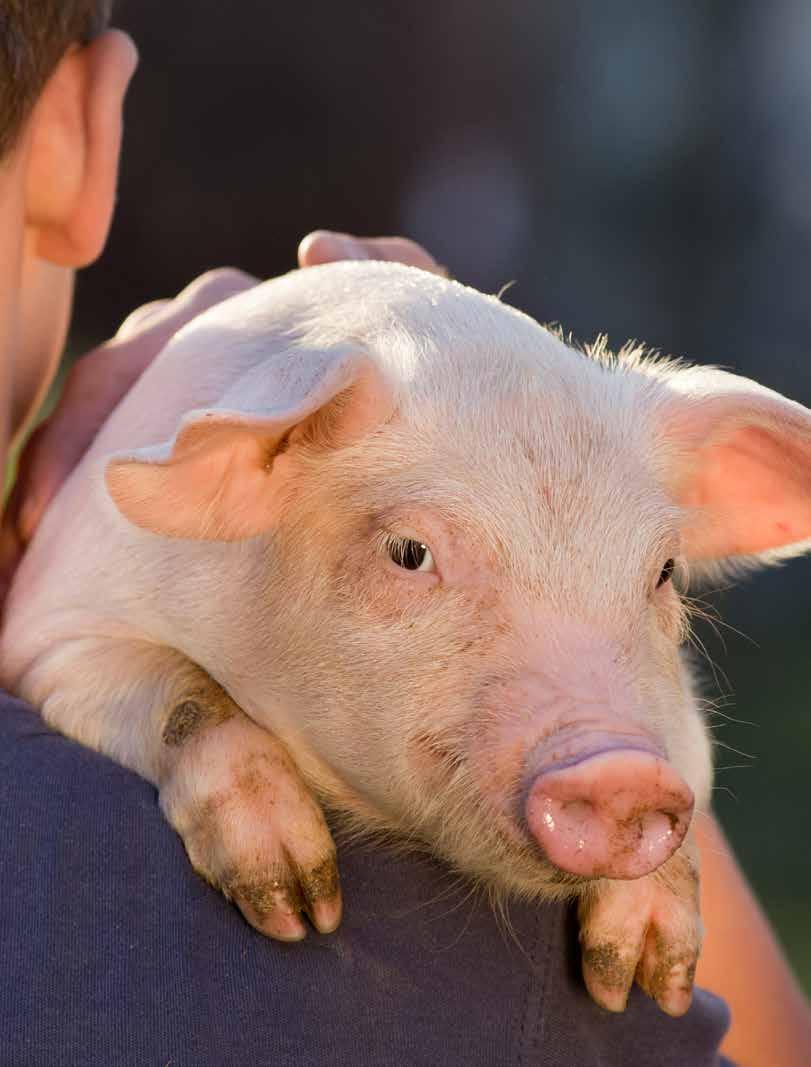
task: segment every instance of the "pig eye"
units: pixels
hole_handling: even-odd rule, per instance
[[[393,562],[405,570],[414,571],[431,572],[436,569],[433,556],[428,546],[414,539],[406,538],[389,538],[386,545],[388,553]]]
[[[657,589],[664,585],[672,576],[675,566],[675,560],[671,558],[666,561],[657,582]]]

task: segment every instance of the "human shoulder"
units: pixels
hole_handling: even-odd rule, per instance
[[[176,834],[163,819],[153,787],[111,761],[55,733],[26,704],[0,693],[0,952],[5,963],[0,978],[0,1046],[18,1067],[64,1061],[64,1050],[72,1047],[83,1064],[171,1062],[176,1067],[241,1062],[400,1064],[598,1064],[712,1067],[728,1018],[722,1002],[701,990],[684,1020],[668,1019],[636,989],[626,1014],[612,1016],[591,1003],[577,971],[576,927],[566,906],[513,903],[502,919],[458,877],[425,855],[398,855],[372,843],[339,846],[346,912],[338,932],[289,946],[270,941],[248,927],[235,908],[194,874]]]

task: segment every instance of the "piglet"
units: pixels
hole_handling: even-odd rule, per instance
[[[321,805],[359,828],[404,834],[495,893],[578,901],[585,981],[596,1002],[621,1011],[634,978],[671,1015],[687,1010],[700,940],[697,854],[688,828],[711,794],[709,734],[681,650],[689,615],[675,583],[733,561],[766,561],[801,552],[811,543],[811,412],[750,381],[723,372],[648,359],[634,351],[579,353],[522,313],[458,284],[398,264],[348,263],[315,268],[263,284],[210,310],[179,332],[114,413],[46,516],[11,589],[0,653],[2,683],[38,707],[49,724],[152,780],[196,870],[235,901],[250,924],[274,938],[304,937],[303,912],[322,933],[338,926],[341,904],[335,849]]]

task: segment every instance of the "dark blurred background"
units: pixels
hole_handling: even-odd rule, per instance
[[[292,268],[298,238],[316,226],[368,234],[405,233],[423,242],[460,279],[492,292],[515,280],[506,299],[544,321],[558,321],[583,341],[604,330],[616,346],[631,337],[695,361],[720,363],[811,404],[811,299],[811,5],[805,0],[646,0],[554,0],[396,0],[301,0],[297,3],[119,0],[116,23],[132,33],[141,50],[141,66],[130,95],[118,213],[106,255],[80,280],[73,352],[107,336],[136,304],[174,293],[204,268],[231,263],[266,277]],[[732,628],[700,633],[717,668],[705,667],[708,691],[736,721],[718,720],[717,810],[807,989],[811,992],[811,840],[808,786],[811,779],[811,561],[795,561],[710,598]]]

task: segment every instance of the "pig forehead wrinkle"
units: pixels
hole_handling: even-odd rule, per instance
[[[401,514],[406,526],[413,522],[415,533],[430,539],[432,519],[440,518],[468,551],[483,552],[482,566],[499,572],[534,597],[592,602],[597,592],[614,602],[623,588],[637,598],[656,567],[678,551],[678,513],[663,496],[642,464],[612,449],[602,449],[597,459],[589,455],[591,445],[567,442],[559,462],[551,460],[536,432],[526,425],[513,433],[502,427],[502,442],[498,449],[465,429],[458,433],[441,421],[428,420],[418,434],[401,419],[339,460],[352,508],[370,515],[370,524]]]

